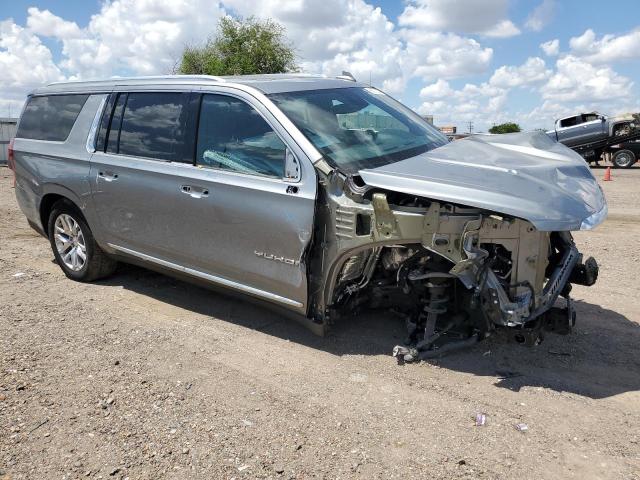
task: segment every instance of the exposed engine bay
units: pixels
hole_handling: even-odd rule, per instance
[[[403,345],[397,345],[392,353],[401,361],[413,361],[433,357],[476,343],[499,329],[510,329],[513,340],[533,346],[541,341],[544,330],[567,334],[576,321],[570,294],[572,284],[591,285],[597,280],[598,267],[593,257],[583,261],[569,232],[538,231],[529,221],[486,210],[370,187],[357,176],[347,176],[328,170],[322,182],[316,249],[308,272],[313,286],[314,317],[332,323],[366,310],[384,310],[391,316],[402,318],[406,326],[406,338]]]

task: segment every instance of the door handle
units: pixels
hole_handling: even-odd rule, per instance
[[[118,174],[110,171],[99,171],[98,173],[98,177],[108,182],[110,182],[118,179]]]
[[[179,188],[181,192],[189,195],[193,198],[198,198],[207,197],[209,193],[209,189],[203,187],[188,185],[183,185]]]

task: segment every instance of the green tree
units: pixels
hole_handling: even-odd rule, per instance
[[[492,126],[489,130],[489,133],[496,134],[512,133],[521,131],[520,125],[510,122]]]
[[[286,37],[284,27],[269,19],[261,21],[253,17],[246,19],[236,19],[229,17],[222,17],[219,22],[216,38],[210,38],[204,46],[187,46],[183,52],[178,74],[237,75],[295,72],[299,70],[296,61],[296,53]]]

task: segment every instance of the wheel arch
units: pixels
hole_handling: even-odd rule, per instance
[[[67,189],[61,186],[54,186],[52,185],[47,187],[47,193],[44,194],[40,202],[39,209],[40,220],[44,234],[48,236],[48,221],[53,207],[58,201],[63,200],[67,201],[77,208],[78,212],[86,218],[83,213],[83,209],[81,208],[81,204],[73,193]]]

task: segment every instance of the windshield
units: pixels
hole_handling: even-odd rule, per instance
[[[290,119],[319,151],[336,167],[347,173],[355,173],[362,168],[373,168],[402,160],[433,149],[448,143],[447,138],[411,111],[377,89],[371,88],[354,87],[350,88],[324,89],[272,94],[268,96]]]

